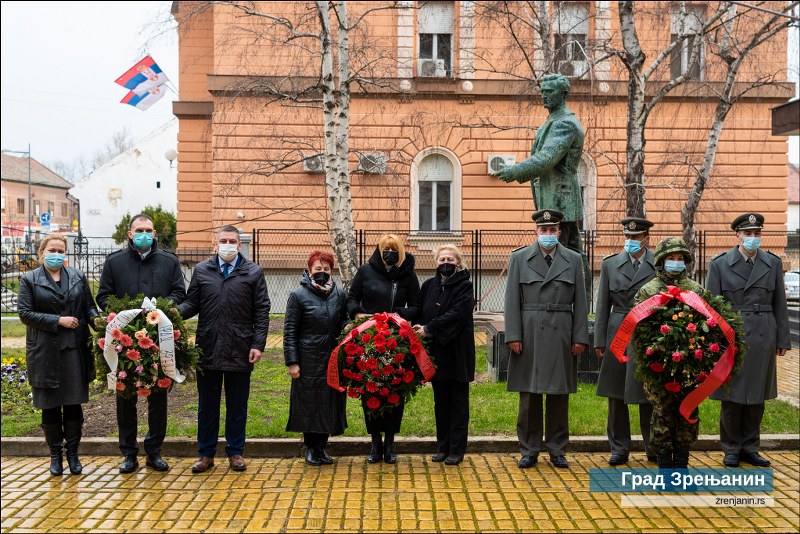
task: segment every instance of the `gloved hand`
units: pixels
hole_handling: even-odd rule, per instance
[[[506,167],[497,172],[494,176],[499,179],[507,183],[511,182],[516,181],[516,173],[515,166],[509,166],[511,167]]]

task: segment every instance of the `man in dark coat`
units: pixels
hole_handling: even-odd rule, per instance
[[[98,305],[105,310],[110,296],[119,298],[136,296],[141,293],[146,297],[168,298],[178,305],[185,299],[185,283],[177,257],[158,248],[153,220],[146,214],[137,214],[130,221],[128,248],[108,254],[103,268],[96,300]],[[161,448],[166,435],[167,419],[167,392],[162,392],[148,395],[148,432],[144,440],[144,447],[147,457],[146,465],[158,471],[166,471],[169,467],[161,457]],[[137,418],[137,396],[127,399],[116,396],[120,449],[125,458],[120,467],[120,473],[131,473],[138,469]]]
[[[475,349],[473,316],[474,300],[473,286],[459,250],[454,243],[438,247],[435,254],[437,269],[436,275],[424,283],[421,288],[422,316],[419,324],[413,327],[420,338],[431,338],[430,352],[436,364],[436,373],[432,380],[434,395],[437,442],[438,453],[431,458],[435,462],[443,462],[447,465],[456,465],[462,462],[467,446],[469,415],[469,383],[474,380],[475,366]]]
[[[707,280],[707,291],[724,296],[742,316],[745,337],[749,347],[745,355],[743,369],[731,380],[728,390],[720,388],[710,398],[722,401],[720,420],[720,438],[724,454],[723,464],[734,468],[742,461],[757,466],[769,466],[770,462],[759,454],[760,444],[760,426],[764,412],[764,401],[777,397],[777,356],[784,356],[791,346],[787,306],[783,281],[783,270],[780,258],[760,248],[760,239],[765,217],[757,213],[745,213],[736,218],[731,225],[739,241],[737,246],[711,259]]]
[[[577,357],[589,343],[586,297],[581,257],[578,253],[558,244],[559,224],[563,215],[560,211],[544,209],[532,214],[537,226],[537,243],[514,251],[510,259],[505,299],[505,339],[513,354],[509,360],[507,390],[520,392],[517,432],[522,456],[518,467],[529,468],[536,464],[542,443],[543,426],[545,431],[545,441],[554,467],[568,468],[565,450],[569,440],[568,411],[569,394],[577,391]],[[546,412],[544,426],[542,418],[542,403],[546,394]]]
[[[608,398],[607,434],[611,451],[609,465],[619,465],[627,463],[631,444],[631,435],[628,404],[638,404],[641,430],[648,459],[656,462],[656,456],[649,448],[650,421],[653,406],[647,401],[642,385],[635,377],[636,364],[635,357],[629,349],[626,353],[630,359],[627,363],[621,363],[607,351],[623,320],[634,304],[634,299],[638,290],[656,275],[653,253],[649,249],[649,230],[654,223],[642,218],[629,217],[621,221],[626,241],[622,252],[608,256],[603,260],[597,297],[594,343],[597,357],[602,358],[596,394]]]
[[[198,406],[198,446],[200,458],[193,464],[192,471],[198,473],[213,468],[219,433],[221,394],[224,384],[226,403],[225,438],[229,467],[235,471],[244,471],[247,465],[242,456],[244,447],[251,373],[256,362],[260,361],[268,336],[270,302],[263,272],[260,266],[242,257],[240,234],[236,227],[227,225],[220,228],[216,238],[216,255],[196,265],[190,284],[186,301],[177,308],[185,319],[199,314],[196,343],[203,351],[197,381],[199,399]]]

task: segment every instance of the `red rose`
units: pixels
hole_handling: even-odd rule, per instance
[[[384,353],[388,350],[386,345],[384,344],[377,344],[377,342],[374,346],[375,350],[380,353]]]
[[[346,368],[342,370],[342,375],[347,378],[352,378],[353,372]]]
[[[675,351],[677,352],[673,352],[671,356],[673,361],[675,362],[679,362],[683,359],[683,355],[679,352]]]
[[[386,337],[380,334],[376,334],[378,335],[375,335],[373,341],[375,345],[381,345],[386,343]]]
[[[661,333],[664,334],[670,332],[671,328],[667,325],[663,324],[665,325],[661,325],[660,330]]]
[[[379,333],[385,337],[391,336],[391,332],[386,325],[381,325],[381,327],[378,331]]]
[[[355,361],[353,357],[351,356],[347,356],[346,358],[346,362],[348,365],[352,365],[354,362]]]
[[[650,355],[654,354],[655,351],[654,350],[652,347],[648,347],[646,350],[646,355],[650,356]]]
[[[173,330],[173,336],[175,341],[176,341],[181,337],[181,333],[180,330]]]
[[[361,382],[363,379],[362,375],[358,373],[352,373],[351,378],[352,381],[353,380],[357,382]]]
[[[413,334],[413,330],[409,323],[400,327],[399,331],[399,335],[404,338],[408,338]]]
[[[370,372],[371,376],[375,378],[379,378],[381,375],[380,371],[376,370],[374,370]]]
[[[423,349],[422,344],[415,340],[410,343],[410,352],[415,355],[416,355]]]
[[[696,349],[694,353],[694,357],[697,359],[701,359],[703,357],[703,353],[701,349]]]
[[[367,368],[372,370],[377,369],[378,365],[378,361],[376,358],[372,357],[372,358],[367,359],[366,364]]]
[[[665,384],[664,387],[667,391],[674,393],[680,392],[681,388],[681,385],[677,382],[673,381]]]
[[[366,333],[362,335],[361,340],[362,343],[368,343],[372,338],[370,334],[368,333]]]
[[[393,367],[390,365],[385,365],[382,370],[382,374],[387,375],[391,375],[394,371],[394,367]]]
[[[389,350],[393,350],[397,348],[397,341],[393,338],[391,338],[387,340],[386,345]]]
[[[397,353],[393,358],[393,362],[397,364],[402,363],[404,360],[404,355],[401,353]]]
[[[649,364],[649,367],[653,372],[660,373],[664,371],[664,367],[661,363],[657,362],[656,362]]]
[[[144,388],[146,389],[141,389],[137,390],[137,394],[143,397],[146,397],[150,395],[152,390]]]
[[[714,318],[708,318],[706,321],[706,323],[709,328],[713,328],[717,326],[717,323]]]
[[[395,393],[393,393],[388,396],[387,401],[391,404],[395,404],[399,403],[400,399],[399,395]]]
[[[402,379],[398,377],[397,377],[393,379],[391,383],[394,387],[402,382]]]
[[[378,393],[380,395],[385,397],[389,395],[389,391],[388,388],[384,387],[385,388],[381,388]]]
[[[694,323],[690,323],[686,326],[686,330],[692,333],[696,332],[697,328],[695,324]]]
[[[362,371],[367,369],[367,365],[365,361],[360,359],[359,359],[356,364],[358,370]]]
[[[165,389],[169,387],[171,385],[172,381],[170,378],[166,377],[165,378],[158,380],[157,383],[158,387]]]
[[[352,388],[348,388],[347,391],[347,396],[351,398],[357,398],[359,395],[358,391],[356,389]]]
[[[346,354],[351,355],[356,355],[358,352],[358,346],[352,343],[346,343],[344,349]]]
[[[718,343],[712,343],[709,347],[709,349],[710,351],[715,353],[720,351],[720,347]]]
[[[367,408],[372,409],[376,409],[380,407],[381,403],[379,399],[379,398],[372,396],[366,401]]]
[[[357,346],[356,347],[356,355],[361,356],[363,356],[365,353],[365,348],[359,345]]]
[[[121,390],[125,390],[126,387],[124,383],[119,381],[116,384],[116,390],[123,391]]]
[[[403,381],[406,383],[411,383],[414,379],[414,373],[411,371],[406,371],[403,377]]]
[[[697,381],[702,383],[703,382],[707,379],[708,375],[708,373],[704,372],[700,372],[697,377]]]

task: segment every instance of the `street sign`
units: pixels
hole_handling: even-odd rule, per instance
[[[43,212],[40,216],[41,225],[44,226],[49,226],[51,217],[49,213],[47,212]]]

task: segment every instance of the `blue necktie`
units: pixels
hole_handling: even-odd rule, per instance
[[[230,270],[231,265],[227,263],[226,262],[223,266],[223,272],[222,270],[223,278],[225,279],[229,276]]]

